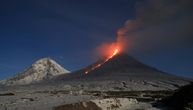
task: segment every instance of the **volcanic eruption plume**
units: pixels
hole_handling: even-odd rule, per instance
[[[104,59],[99,63],[98,63],[91,67],[86,69],[85,74],[87,74],[92,71],[100,67],[111,59],[118,54],[123,52],[127,52],[129,50],[128,47],[129,47],[131,43],[131,39],[127,38],[126,37],[121,35],[118,32],[117,40],[114,42],[109,43],[105,43],[101,45],[97,48],[97,52],[101,58],[101,55]]]
[[[141,54],[154,52],[169,49],[182,48],[180,47],[192,46],[193,42],[193,30],[192,32],[193,24],[192,20],[193,18],[193,0],[147,0],[143,1],[144,0],[136,2],[136,9],[135,18],[131,19],[128,19],[125,23],[118,31],[118,40],[121,40],[125,42],[124,45],[124,50],[128,45],[127,41],[131,41],[132,40],[133,41],[129,43],[129,53],[137,53]]]
[[[192,20],[193,18],[193,1],[191,0],[149,0],[145,1],[142,1],[136,2],[136,15],[134,19],[130,19],[125,22],[124,26],[119,29],[117,33],[117,38],[116,42],[112,43],[106,43],[99,47],[99,51],[100,55],[105,56],[105,60],[101,61],[103,62],[95,65],[91,68],[87,69],[85,73],[87,74],[91,71],[96,69],[108,61],[114,56],[119,53],[124,51],[124,52],[128,53],[128,49],[131,54],[139,53],[140,54],[149,53],[157,51],[161,51],[165,49],[171,49],[183,46],[192,46],[193,42],[193,30],[192,32],[193,24]]]

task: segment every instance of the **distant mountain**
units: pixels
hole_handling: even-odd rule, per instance
[[[159,89],[175,89],[179,87],[190,83],[191,80],[163,72],[152,67],[146,65],[140,62],[134,58],[125,53],[120,53],[115,56],[99,67],[85,74],[86,71],[91,70],[91,68],[95,67],[105,61],[105,59],[101,59],[95,63],[92,64],[87,67],[80,70],[64,76],[62,78],[62,74],[61,76],[54,79],[56,81],[82,81],[88,83],[89,81],[90,85],[93,81],[94,85],[99,85],[99,87],[106,86],[111,86],[112,84],[113,83],[109,84],[105,82],[112,82],[110,81],[118,82],[122,82],[123,87],[127,85],[127,87],[133,90],[140,89],[145,90],[146,88],[150,90],[152,89],[150,88]],[[121,88],[121,85],[116,85]]]
[[[44,80],[47,80],[53,78],[55,76],[62,75],[60,74],[65,74],[69,73],[69,71],[65,69],[53,60],[49,58],[45,58],[41,59],[37,61],[30,67],[24,71],[20,73],[9,79],[4,80],[0,81],[0,84],[7,85],[20,85],[29,84],[37,82]]]

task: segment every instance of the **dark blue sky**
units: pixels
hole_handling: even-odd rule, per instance
[[[0,79],[6,78],[24,70],[25,68],[30,66],[35,61],[44,57],[51,57],[67,69],[73,71],[81,68],[96,61],[96,56],[94,51],[96,47],[105,42],[114,41],[116,40],[116,34],[118,29],[123,26],[124,22],[129,19],[134,19],[136,11],[135,6],[135,0],[64,0],[1,0],[0,3]],[[173,49],[166,49],[154,52],[143,54],[132,54],[141,61],[145,63],[167,72],[182,76],[190,77],[193,78],[193,46],[186,46]]]

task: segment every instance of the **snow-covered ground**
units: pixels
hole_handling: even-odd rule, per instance
[[[21,92],[19,93],[14,93],[14,95],[6,96],[0,96],[0,110],[52,110],[53,107],[65,104],[81,102],[82,101],[87,101],[93,99],[94,97],[87,95],[78,95],[78,96],[71,94],[65,94],[59,93],[55,94],[53,93],[39,92],[35,93],[25,92]]]
[[[152,96],[161,95],[163,91],[155,91],[155,93],[150,91],[144,92],[146,91],[130,91],[114,90],[110,91],[97,89],[98,91],[93,90],[89,89],[74,88],[74,86],[61,84],[62,85],[56,85],[52,84],[54,85],[29,85],[4,87],[0,87],[0,110],[79,110],[75,107],[84,108],[80,110],[93,110],[88,107],[96,107],[100,110],[136,110],[140,109],[147,110],[159,110],[158,108],[152,107],[151,101],[145,101],[139,99],[148,99]],[[69,109],[64,109],[67,107]],[[79,86],[81,85],[76,85]]]
[[[11,94],[1,94],[0,99],[0,110],[73,110],[77,107],[76,104],[80,108],[84,108],[84,110],[91,110],[89,109],[95,106],[93,106],[88,105],[92,102],[96,107],[101,109],[102,110],[133,110],[137,109],[154,110],[159,110],[155,108],[149,103],[145,102],[139,102],[135,99],[127,98],[111,98],[103,99],[102,97],[98,97],[90,95],[76,94],[72,92],[66,93],[68,94],[61,92],[50,92],[40,91],[38,92],[18,92]],[[68,109],[65,109],[66,107],[65,108],[66,104]]]
[[[106,99],[98,99],[92,100],[85,102],[87,101],[71,104],[65,104],[54,108],[54,110],[77,110],[75,109],[79,108],[79,110],[161,110],[161,109],[153,107],[150,103],[140,102],[139,103],[136,99],[126,98],[108,98]]]

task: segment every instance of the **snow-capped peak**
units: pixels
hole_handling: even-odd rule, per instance
[[[69,73],[69,71],[65,69],[53,60],[50,58],[43,58],[37,61],[34,64],[33,63],[31,67],[25,70],[25,71],[18,74],[14,77],[0,82],[2,83],[0,84],[11,85],[15,85],[20,84],[18,85],[28,84],[36,82],[43,80],[49,79],[55,76],[62,75],[60,74],[65,74]]]

